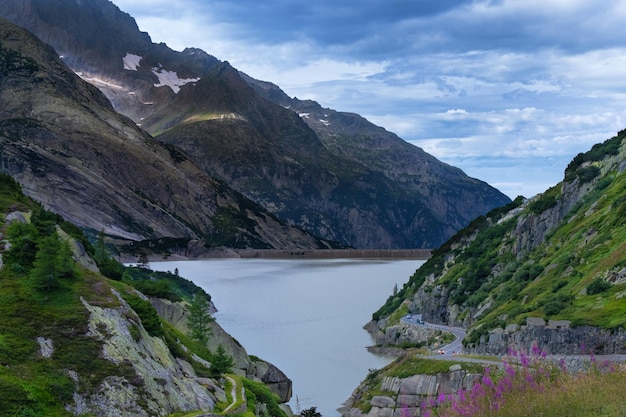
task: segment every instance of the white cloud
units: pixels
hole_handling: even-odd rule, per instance
[[[429,5],[436,9],[422,10],[426,3],[407,1],[401,14],[372,0],[346,7],[324,0],[298,5],[288,2],[232,2],[193,0],[113,0],[117,5],[135,17],[141,30],[147,31],[155,42],[165,42],[177,51],[189,46],[199,47],[255,78],[277,83],[288,95],[317,100],[322,106],[361,114],[374,123],[396,133],[448,163],[452,163],[512,194],[532,195],[559,181],[570,158],[626,127],[626,31],[619,30],[626,17],[626,0],[604,0],[601,6],[588,0],[471,0]],[[506,166],[493,163],[493,157],[509,161]]]

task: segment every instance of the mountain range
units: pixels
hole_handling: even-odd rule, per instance
[[[27,29],[52,46],[60,58],[72,71],[104,93],[116,111],[131,119],[136,126],[131,128],[145,137],[153,136],[155,145],[167,149],[201,170],[208,177],[271,214],[272,218],[325,240],[290,243],[270,239],[268,225],[263,238],[221,239],[197,224],[216,223],[205,218],[185,227],[173,226],[180,216],[177,212],[167,220],[170,226],[160,227],[133,214],[142,204],[115,204],[116,215],[111,213],[111,204],[102,208],[92,201],[62,206],[44,193],[36,196],[45,204],[83,226],[96,230],[104,225],[86,221],[85,207],[91,207],[92,213],[104,210],[111,226],[105,228],[107,234],[133,240],[142,240],[166,237],[206,239],[209,244],[237,247],[302,247],[347,246],[359,248],[413,248],[436,247],[474,218],[511,200],[484,182],[469,177],[457,168],[448,165],[358,115],[326,109],[315,102],[288,97],[277,85],[254,79],[199,49],[188,48],[181,52],[173,51],[164,44],[154,44],[146,33],[140,32],[134,20],[107,0],[80,2],[69,0],[1,0],[0,15]],[[169,212],[173,206],[195,213],[202,212],[187,201],[211,198],[207,191],[181,198],[179,188],[177,196],[166,201],[152,199],[143,202],[154,209]],[[121,183],[135,190],[148,190],[146,184],[129,184],[130,175],[104,185],[98,193],[103,199],[110,193],[127,200]],[[72,191],[72,199],[84,199],[79,187]],[[245,220],[240,216],[236,228],[243,229]],[[110,171],[127,168],[117,167],[112,157]],[[26,184],[25,191],[35,196],[33,188]],[[293,232],[279,231],[275,234],[286,236]],[[117,187],[104,193],[104,187]],[[176,185],[162,185],[176,190]],[[119,160],[127,167],[130,161]]]
[[[328,248],[331,244],[278,220],[275,216],[202,170],[180,149],[157,141],[126,117],[117,113],[103,94],[66,67],[55,51],[24,30],[4,21],[0,25],[1,84],[0,99],[0,140],[3,171],[11,175],[22,184],[24,192],[68,220],[97,233],[102,232],[120,239],[135,241],[158,238],[184,238],[206,242],[210,246],[278,248]]]

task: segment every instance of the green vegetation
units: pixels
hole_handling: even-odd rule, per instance
[[[188,335],[193,339],[204,345],[207,343],[211,330],[211,323],[215,320],[210,316],[209,305],[209,300],[201,293],[196,293],[193,298],[188,309],[189,311],[188,323],[189,331]]]
[[[183,301],[191,302],[196,295],[202,296],[209,303],[211,299],[209,294],[189,280],[179,276],[176,272],[167,272],[153,271],[149,269],[136,267],[127,267],[123,269],[122,280],[125,283],[132,286],[147,296],[152,296],[165,299],[172,301]]]
[[[210,371],[213,376],[217,376],[232,372],[232,368],[234,364],[232,357],[226,354],[226,352],[222,345],[219,345],[217,349],[215,354],[213,355],[211,364]]]
[[[259,403],[266,404],[270,416],[277,417],[287,417],[286,413],[279,406],[280,402],[278,396],[270,391],[270,389],[262,383],[243,378],[242,379],[246,394],[248,409],[249,412],[254,413],[256,410],[256,405]]]
[[[587,325],[610,329],[624,329],[626,325],[626,284],[623,274],[626,261],[626,172],[611,169],[603,158],[619,155],[626,131],[620,131],[616,137],[575,158],[566,170],[566,182],[577,180],[579,184],[587,183],[584,197],[575,202],[566,200],[576,193],[571,184],[559,184],[526,204],[521,197],[509,205],[477,219],[433,252],[433,256],[414,274],[400,291],[391,295],[387,301],[372,317],[376,320],[383,318],[392,326],[406,313],[414,295],[440,297],[431,301],[448,304],[448,311],[459,311],[457,318],[465,319],[480,311],[473,321],[464,342],[465,347],[473,347],[492,330],[512,324],[523,325],[529,317],[570,321],[572,327]],[[537,384],[543,383],[543,392],[529,386],[506,393],[506,403],[488,408],[503,396],[485,396],[472,412],[460,412],[457,404],[453,406],[450,402],[429,410],[422,410],[422,416],[477,416],[510,417],[527,415],[560,416],[610,416],[626,414],[626,406],[619,391],[625,382],[626,369],[619,372],[594,371],[580,374],[553,372],[550,381],[533,381]],[[371,397],[377,395],[394,396],[381,390],[381,380],[387,376],[406,377],[417,374],[428,374],[447,371],[449,363],[430,364],[410,355],[411,349],[406,349],[408,354],[382,370],[370,370],[365,381],[366,388],[356,406],[366,413],[371,409]],[[526,232],[529,227],[548,225],[553,228],[543,236]],[[562,216],[560,222],[551,224],[558,214]],[[517,209],[513,215],[505,217],[512,208]]]
[[[472,325],[464,341],[466,347],[478,343],[490,330],[510,324],[524,324],[528,317],[569,320],[572,326],[588,325],[610,329],[626,327],[626,304],[622,298],[626,288],[625,280],[612,280],[626,265],[626,177],[626,173],[608,170],[603,166],[602,158],[617,155],[626,131],[622,131],[614,138],[593,147],[591,151],[576,157],[566,171],[571,179],[578,177],[581,182],[593,181],[594,187],[564,215],[563,220],[547,233],[544,239],[528,250],[522,243],[516,229],[523,219],[544,219],[554,216],[547,211],[568,206],[569,202],[563,200],[563,185],[559,184],[524,206],[523,199],[518,199],[509,205],[477,219],[434,252],[432,257],[414,274],[402,290],[392,297],[373,315],[374,320],[388,316],[390,325],[394,323],[393,318],[406,311],[406,301],[419,290],[427,294],[436,286],[445,287],[449,295],[448,304],[457,304],[461,309],[461,314],[471,314],[472,309],[482,308],[482,313]],[[518,207],[518,213],[507,220],[503,217],[510,209]],[[424,285],[428,276],[434,277],[434,286]]]
[[[88,327],[89,314],[82,301],[105,308],[120,308],[120,300],[112,296],[112,289],[116,289],[133,311],[129,313],[131,337],[138,342],[142,336],[141,325],[150,336],[162,338],[172,354],[190,363],[197,375],[203,377],[218,377],[232,370],[233,360],[220,345],[215,354],[206,347],[206,339],[210,334],[207,324],[213,319],[200,314],[196,330],[202,330],[205,337],[192,339],[161,319],[150,302],[139,295],[135,288],[147,295],[178,301],[185,300],[208,314],[211,297],[191,282],[175,274],[155,272],[142,268],[126,268],[111,259],[101,233],[93,247],[80,230],[22,195],[19,186],[8,176],[0,173],[0,207],[10,211],[20,210],[22,214],[1,229],[9,244],[2,254],[3,266],[0,270],[0,415],[61,417],[73,415],[66,409],[66,404],[73,404],[74,392],[87,395],[100,387],[105,378],[115,375],[124,378],[141,393],[143,382],[128,362],[115,363],[102,357],[103,341],[92,336]],[[112,280],[82,267],[74,261],[71,246],[76,244],[68,235],[80,242]],[[258,396],[271,403],[270,396],[257,386]],[[51,346],[49,353],[43,354],[43,341]],[[196,358],[212,363],[210,367]],[[98,329],[106,335],[107,329]]]
[[[301,416],[302,417],[322,417],[321,413],[317,411],[317,407],[310,407],[310,408],[302,410],[300,414]]]
[[[448,372],[450,367],[456,364],[460,365],[462,369],[473,373],[482,372],[483,366],[475,363],[454,361],[455,360],[435,360],[422,358],[414,355],[404,355],[398,360],[389,365],[382,370],[382,375],[401,378],[406,378],[415,374],[434,375]]]
[[[622,130],[614,137],[600,144],[596,144],[587,153],[579,153],[568,165],[565,171],[565,181],[568,182],[581,175],[580,166],[587,162],[601,161],[604,157],[618,155],[622,141],[626,136],[626,130]]]
[[[149,301],[145,300],[134,294],[125,294],[124,299],[137,314],[139,317],[143,326],[151,336],[161,336],[164,334],[160,319],[155,309]]]
[[[487,368],[482,377],[471,387],[453,395],[441,395],[431,401],[425,403],[420,414],[425,417],[520,417],[529,416],[562,417],[621,416],[626,414],[626,403],[622,394],[623,386],[626,381],[626,369],[623,364],[620,366],[597,363],[592,356],[586,370],[573,373],[545,360],[540,356],[528,357],[520,353],[519,359],[509,357],[502,367],[492,372]],[[518,367],[511,364],[517,363]]]

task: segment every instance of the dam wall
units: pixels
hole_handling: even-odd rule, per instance
[[[305,250],[298,249],[292,250],[256,249],[242,249],[234,251],[242,258],[295,259],[299,258],[304,259],[339,259],[343,258],[368,259],[407,259],[426,260],[430,258],[432,249],[327,249]]]

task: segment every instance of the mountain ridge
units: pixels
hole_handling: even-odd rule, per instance
[[[360,118],[335,111],[333,117],[342,135],[336,135],[335,127],[310,123],[293,107],[288,110],[295,114],[285,113],[283,98],[275,87],[266,88],[266,94],[260,94],[259,84],[230,66],[197,49],[189,48],[182,52],[172,51],[163,44],[153,45],[148,36],[140,33],[131,17],[119,11],[113,11],[112,4],[95,1],[80,7],[68,0],[55,0],[56,13],[61,16],[67,7],[88,21],[101,7],[101,16],[96,26],[104,35],[120,25],[120,33],[132,32],[131,42],[127,44],[117,35],[113,36],[108,55],[93,51],[79,28],[62,26],[60,17],[45,20],[58,22],[51,31],[52,24],[42,25],[41,0],[26,0],[30,7],[28,12],[15,5],[16,0],[2,0],[0,4],[0,13],[36,32],[58,49],[70,51],[63,58],[74,70],[103,91],[117,109],[160,140],[178,146],[210,175],[217,177],[285,222],[302,228],[315,235],[358,248],[408,248],[435,247],[474,217],[509,201],[507,197],[484,182],[469,178],[458,169],[442,163],[418,148]],[[229,149],[235,138],[243,146],[259,150],[260,159],[239,158],[240,148]],[[214,107],[193,113],[194,102],[211,101]],[[65,37],[49,36],[53,31],[67,31]],[[213,84],[201,78],[213,76]]]
[[[271,248],[316,248],[329,246],[317,238],[280,222],[273,215],[202,171],[180,150],[155,140],[128,118],[117,113],[100,91],[74,74],[59,60],[55,51],[24,30],[5,21],[0,26],[0,39],[2,56],[0,86],[0,113],[2,168],[21,183],[25,192],[68,219],[96,233],[102,232],[125,239],[141,240],[165,237],[181,237],[204,240],[209,246],[219,246]],[[159,177],[166,181],[153,181]]]

